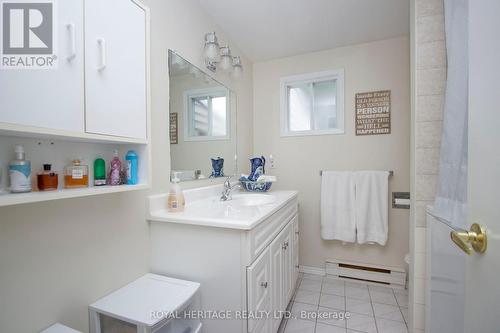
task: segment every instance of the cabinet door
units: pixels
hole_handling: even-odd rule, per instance
[[[83,0],[74,0],[70,1],[58,1],[54,9],[53,16],[55,38],[53,42],[53,51],[57,59],[54,67],[50,68],[28,69],[0,69],[0,122],[51,129],[69,131],[82,133],[84,126],[84,88],[83,41]]]
[[[297,279],[298,279],[299,269],[299,225],[298,216],[295,216],[292,222],[293,231],[292,240],[292,248],[293,266],[292,287],[293,289],[296,285]]]
[[[259,256],[251,266],[247,267],[247,279],[248,311],[256,314],[270,311],[271,306],[270,303],[271,275],[270,252],[268,246],[265,251]],[[270,320],[252,318],[248,320],[248,332],[266,332]]]
[[[292,283],[293,273],[293,267],[292,246],[293,248],[292,239],[292,234],[293,232],[292,223],[289,223],[285,229],[284,247],[283,268],[284,277],[283,282],[283,286],[285,307],[287,306],[289,301],[290,301],[293,294],[293,287]]]
[[[85,0],[85,73],[86,111],[85,116],[86,132],[90,133],[141,139],[146,139],[147,118],[146,49],[146,12],[132,0]]]
[[[271,280],[272,284],[271,291],[271,306],[273,313],[272,326],[273,332],[276,332],[280,324],[281,320],[273,315],[279,311],[283,311],[286,306],[284,296],[284,269],[285,239],[287,235],[286,230],[282,230],[270,245],[271,257]]]

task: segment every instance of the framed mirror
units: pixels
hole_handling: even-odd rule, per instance
[[[176,178],[180,181],[189,181],[237,175],[236,104],[236,94],[228,88],[189,62],[174,51],[170,50],[168,55],[170,84],[169,92],[171,172],[171,180]]]

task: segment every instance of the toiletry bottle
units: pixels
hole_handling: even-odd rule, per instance
[[[177,176],[177,173],[174,173],[174,178],[172,179],[172,183],[169,192],[168,197],[167,208],[169,212],[181,212],[184,210],[185,204],[185,200],[183,192],[179,184],[178,184],[180,180]]]
[[[101,186],[106,185],[106,168],[104,159],[100,158],[97,158],[94,162],[94,185],[97,186]]]
[[[11,192],[16,193],[30,192],[32,190],[31,175],[31,166],[30,161],[25,159],[25,152],[23,146],[17,145],[15,148],[16,159],[9,163],[9,172],[11,187]]]
[[[58,188],[58,174],[51,170],[51,164],[44,164],[43,167],[43,171],[39,172],[37,175],[37,184],[38,188],[40,191],[44,191],[57,190]]]
[[[72,161],[72,165],[65,167],[65,173],[64,177],[65,181],[65,188],[72,188],[87,187],[89,183],[88,169],[88,165],[82,165],[80,159],[76,159]]]
[[[111,162],[109,176],[109,184],[112,185],[120,185],[121,183],[121,173],[122,165],[120,160],[118,156],[118,150],[114,150],[114,153],[113,151],[114,156]]]
[[[129,150],[126,155],[125,157],[126,163],[126,183],[129,185],[136,185],[138,182],[138,156],[135,151],[131,150]]]

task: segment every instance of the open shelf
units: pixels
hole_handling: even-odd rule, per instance
[[[20,193],[0,192],[0,207],[21,204],[55,200],[81,197],[104,194],[132,191],[143,190],[150,188],[147,184],[138,184],[136,185],[99,186],[93,186],[85,188],[69,189],[61,189],[53,191],[40,191],[25,193]]]
[[[148,144],[119,141],[110,142],[98,140],[91,140],[87,137],[81,140],[70,137],[55,137],[43,135],[29,135],[23,134],[8,136],[3,133],[0,125],[0,189],[4,189],[0,194],[0,207],[21,204],[90,196],[148,189],[151,182],[150,147]],[[25,193],[10,193],[8,169],[9,162],[15,157],[13,148],[18,144],[22,145],[26,152],[26,159],[31,161],[32,181],[33,190],[37,189],[36,180],[36,175],[42,168],[43,164],[48,163],[52,165],[52,170],[59,175],[59,189],[55,191],[36,191]],[[128,150],[134,150],[139,156],[138,176],[139,184],[135,185],[100,186],[93,186],[93,162],[98,156],[106,161],[106,175],[109,171],[109,163],[113,157],[113,150],[117,150],[123,166],[125,156]],[[89,187],[73,189],[64,189],[64,170],[66,166],[71,165],[71,161],[76,158],[80,159],[83,165],[87,165],[89,174]]]

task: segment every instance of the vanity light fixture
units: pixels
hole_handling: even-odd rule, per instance
[[[241,77],[243,70],[241,59],[239,56],[233,57],[230,50],[229,46],[224,46],[220,47],[215,32],[205,33],[205,39],[204,54],[206,67],[212,72],[216,72],[218,67],[225,73],[231,73],[233,78],[237,79]]]
[[[232,58],[233,62],[233,65],[232,76],[237,79],[241,77],[242,76],[243,68],[240,56],[236,56]]]
[[[229,73],[232,71],[233,67],[233,59],[231,55],[231,52],[228,46],[225,46],[220,48],[221,58],[220,63],[220,67],[224,72]]]
[[[220,50],[217,37],[216,36],[215,32],[205,33],[205,39],[204,54],[206,59],[211,62],[218,62],[220,59]]]

